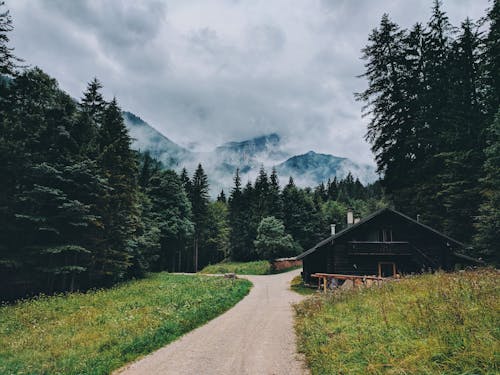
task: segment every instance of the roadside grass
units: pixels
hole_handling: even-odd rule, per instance
[[[292,279],[290,287],[291,289],[292,290],[302,295],[308,295],[317,294],[316,289],[311,288],[304,285],[302,278],[302,276],[298,275]]]
[[[296,306],[296,327],[299,349],[305,356],[313,374],[500,374],[500,273],[494,270],[484,269],[475,271],[430,274],[413,277],[367,289],[335,292],[329,295],[309,298]]]
[[[243,275],[260,275],[277,274],[291,271],[292,270],[302,268],[302,266],[295,266],[284,269],[278,270],[280,271],[273,270],[270,262],[265,260],[259,260],[261,261],[241,262],[228,262],[224,261],[213,265],[209,265],[202,269],[199,273],[204,274],[218,274],[233,273]]]
[[[231,307],[248,293],[252,283],[246,280],[230,280],[221,278],[191,275],[176,275],[161,273],[150,275],[145,279],[128,282],[110,289],[48,297],[44,296],[0,307],[0,374],[108,374],[113,370],[174,340],[185,333],[203,324]]]
[[[271,273],[271,266],[268,261],[262,260],[263,261],[241,262],[223,262],[212,265],[207,266],[199,273],[206,274],[216,274],[233,273],[243,275],[265,275]]]

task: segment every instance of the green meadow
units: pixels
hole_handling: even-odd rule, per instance
[[[112,288],[92,291],[85,293],[75,293],[48,297],[44,296],[0,307],[0,374],[107,374],[111,371],[174,340],[185,333],[201,325],[230,308],[248,293],[252,283],[246,280],[235,280],[195,275],[174,275],[166,273],[150,274],[146,279],[130,281]]]
[[[243,275],[265,275],[271,273],[271,266],[269,262],[265,260],[260,261],[244,262],[223,262],[212,265],[207,266],[199,273],[206,274],[216,274],[233,273]]]
[[[481,270],[453,273],[442,273],[417,276],[366,289],[337,292],[310,298],[296,306],[298,342],[299,350],[304,353],[313,374],[458,374],[500,374],[500,273],[494,270]]]

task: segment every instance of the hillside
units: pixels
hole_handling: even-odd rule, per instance
[[[500,287],[500,274],[494,270],[480,270],[467,272],[427,274],[385,284],[380,288],[374,287],[369,289],[339,292],[325,296],[315,296],[296,307],[299,350],[304,353],[313,374],[494,374],[500,372]]]

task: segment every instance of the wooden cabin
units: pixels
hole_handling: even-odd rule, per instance
[[[464,244],[395,210],[388,208],[384,208],[360,220],[354,218],[352,212],[348,212],[348,225],[346,229],[332,235],[295,258],[303,261],[303,278],[306,283],[312,283],[311,274],[318,273],[353,275],[374,275],[380,277],[393,277],[400,275],[430,271],[439,269],[450,270],[468,265],[473,265],[481,262],[459,253],[464,249]]]

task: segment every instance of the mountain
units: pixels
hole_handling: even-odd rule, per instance
[[[157,130],[137,116],[132,113],[126,111],[122,113],[130,135],[133,139],[132,148],[142,151],[149,151],[152,157],[162,162],[166,168],[170,168],[175,169],[182,168],[183,164],[193,159],[193,154],[188,150],[180,146],[159,132]]]
[[[233,175],[236,168],[239,168],[241,173],[245,174],[254,169],[258,169],[263,164],[266,166],[273,165],[291,156],[282,150],[281,139],[278,134],[273,133],[271,134],[262,136],[248,140],[237,142],[229,142],[220,146],[215,149],[211,158],[216,170],[225,173],[229,172]]]
[[[225,143],[210,152],[193,152],[177,144],[162,134],[139,117],[129,112],[123,112],[124,119],[133,140],[132,147],[138,150],[151,152],[151,156],[161,161],[166,167],[179,171],[184,167],[192,174],[197,164],[201,162],[208,176],[211,187],[211,193],[214,197],[221,189],[229,191],[232,185],[234,175],[237,168],[239,169],[243,184],[248,180],[253,180],[258,173],[259,168],[263,166],[269,171],[275,166],[283,185],[291,175],[299,186],[314,186],[336,176],[341,179],[350,172],[364,184],[375,181],[377,177],[374,167],[367,165],[356,163],[349,159],[332,155],[316,153],[312,151],[302,155],[291,155],[286,152],[281,138],[278,134],[273,133],[242,141]]]
[[[333,177],[342,178],[346,177],[349,172],[355,177],[359,178],[362,183],[365,184],[375,181],[377,177],[374,166],[356,163],[347,158],[339,157],[327,154],[320,154],[310,150],[308,153],[291,157],[275,167],[279,176],[292,176],[297,184],[303,186],[307,186],[316,185]]]

